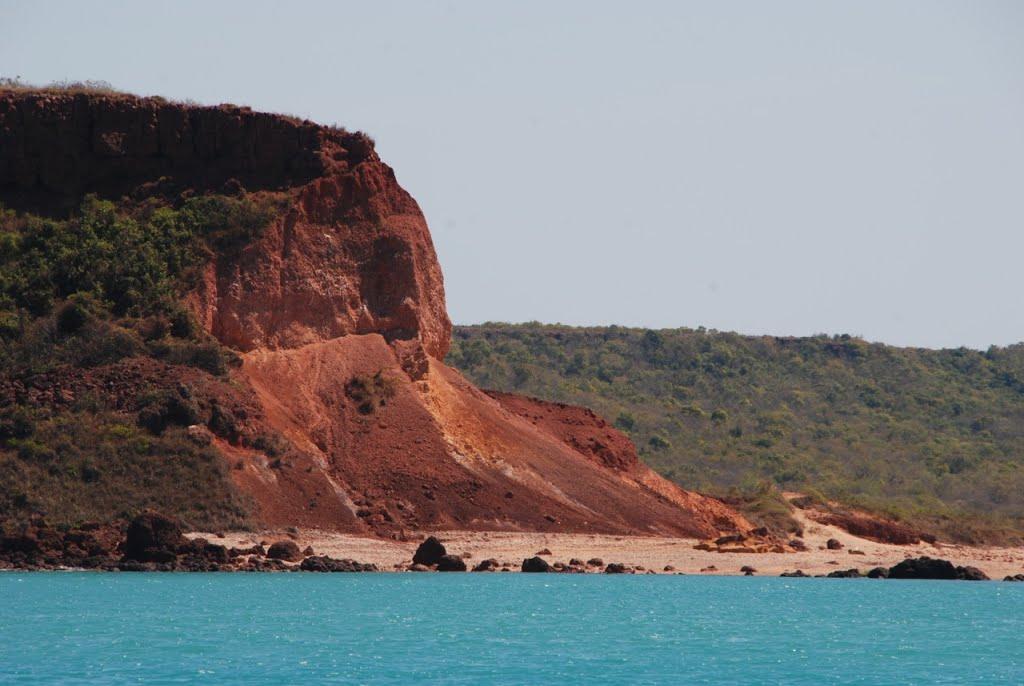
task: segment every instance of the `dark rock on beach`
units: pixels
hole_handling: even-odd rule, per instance
[[[441,560],[447,553],[446,549],[439,539],[431,535],[419,545],[413,557],[412,563],[430,566],[439,564]]]
[[[270,546],[267,552],[267,557],[271,559],[290,561],[297,561],[302,558],[302,554],[298,546],[294,541],[288,540],[282,540],[274,543]]]
[[[477,572],[493,572],[498,570],[501,566],[498,560],[491,558],[482,560],[482,561],[475,566],[472,571]]]
[[[175,561],[179,547],[189,543],[183,534],[183,527],[177,520],[157,512],[146,511],[133,518],[128,527],[124,547],[125,559],[146,562],[166,563]]]
[[[950,561],[923,556],[918,558],[909,558],[889,569],[888,579],[925,579],[948,580],[988,580],[988,576],[975,567],[966,567],[954,566]]]
[[[467,571],[467,566],[463,557],[447,554],[441,557],[437,565],[437,571],[442,572],[463,572]]]
[[[827,578],[861,578],[862,576],[861,572],[855,568],[844,570],[838,570],[828,573]]]
[[[542,573],[551,572],[552,569],[548,562],[538,556],[522,560],[521,571],[525,573]]]
[[[317,572],[337,572],[341,573],[364,572],[375,572],[379,571],[378,567],[374,564],[370,563],[361,563],[351,559],[337,559],[326,556],[310,556],[302,560],[299,567],[302,571]]]
[[[605,574],[622,574],[630,572],[629,568],[624,564],[620,563],[609,563],[605,569]]]
[[[957,566],[958,579],[970,581],[977,581],[990,580],[988,576],[978,568],[971,566],[965,566],[961,567]]]

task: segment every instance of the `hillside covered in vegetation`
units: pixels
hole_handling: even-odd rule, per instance
[[[227,480],[222,460],[203,437],[189,436],[186,426],[210,421],[218,393],[230,395],[226,374],[235,355],[203,332],[179,301],[214,251],[230,251],[259,232],[269,219],[273,199],[211,194],[171,204],[155,200],[117,204],[90,196],[67,218],[52,218],[0,208],[0,481],[0,521],[18,521],[41,511],[54,523],[74,523],[126,515],[150,506],[211,526],[239,525],[246,520],[248,507]]]
[[[888,515],[958,541],[1019,541],[1024,527],[1024,344],[981,351],[908,349],[870,343],[848,336],[795,338],[755,337],[699,329],[649,330],[615,327],[579,328],[531,323],[519,325],[495,324],[456,327],[447,361],[480,386],[588,406],[628,433],[649,465],[683,486],[718,494],[754,510],[778,510],[778,492],[798,491]]]

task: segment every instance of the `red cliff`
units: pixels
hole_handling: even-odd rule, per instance
[[[381,533],[429,529],[508,529],[714,536],[717,532],[749,529],[747,521],[719,501],[680,489],[641,464],[630,441],[590,411],[512,395],[481,392],[443,363],[452,329],[445,308],[442,277],[424,216],[364,135],[232,106],[198,107],[116,95],[0,92],[0,200],[12,205],[67,211],[87,192],[110,197],[227,191],[276,192],[286,198],[270,227],[238,253],[214,256],[188,302],[208,332],[243,356],[233,382],[259,407],[247,420],[260,431],[280,436],[290,446],[282,459],[241,441],[218,439],[218,447],[231,464],[231,477],[258,505],[257,517],[269,526],[298,525]]]

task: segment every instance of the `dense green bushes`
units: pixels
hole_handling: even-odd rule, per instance
[[[114,203],[87,196],[74,217],[55,219],[0,210],[0,390],[7,405],[0,410],[0,525],[43,513],[51,523],[71,524],[87,520],[107,520],[151,507],[186,518],[194,527],[243,526],[251,509],[234,488],[214,447],[188,433],[187,426],[203,422],[193,400],[176,393],[153,393],[143,382],[119,399],[98,390],[67,397],[57,397],[49,381],[44,396],[23,391],[49,371],[49,378],[83,378],[86,369],[107,366],[129,357],[151,357],[171,365],[189,365],[219,377],[238,357],[202,331],[181,304],[182,295],[195,284],[200,271],[215,255],[228,257],[262,232],[275,211],[275,196],[207,195],[183,199],[175,205],[155,200]],[[232,417],[215,406],[211,423],[230,437]]]
[[[20,311],[36,317],[48,314],[57,302],[68,300],[77,301],[84,312],[108,312],[116,316],[143,316],[174,311],[176,290],[190,277],[190,271],[206,262],[214,250],[222,253],[250,240],[264,227],[271,215],[271,206],[244,198],[210,195],[190,198],[178,209],[156,203],[143,203],[120,211],[114,203],[88,196],[76,216],[64,221],[18,214],[10,210],[0,213],[0,306],[5,322]]]
[[[176,208],[153,201],[119,205],[87,196],[77,215],[61,221],[0,210],[0,369],[6,375],[40,372],[64,363],[87,367],[108,364],[136,354],[148,354],[174,364],[188,364],[222,375],[233,356],[214,342],[203,341],[200,332],[180,304],[180,295],[193,284],[200,268],[216,254],[227,254],[252,240],[267,224],[273,212],[273,199],[211,195],[190,198]]]
[[[981,351],[901,349],[867,342],[850,336],[795,338],[751,337],[699,330],[640,330],[617,327],[579,328],[528,324],[457,327],[448,361],[480,385],[590,406],[630,435],[648,464],[683,485],[767,506],[777,498],[764,495],[766,481],[778,489],[817,490],[829,497],[909,520],[918,525],[967,540],[1006,538],[1008,529],[1024,531],[1024,344]]]

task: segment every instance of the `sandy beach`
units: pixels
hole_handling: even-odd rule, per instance
[[[441,539],[450,553],[464,556],[469,567],[484,559],[492,558],[510,563],[510,571],[518,571],[522,560],[546,549],[552,554],[542,556],[551,563],[598,558],[605,563],[623,563],[643,572],[697,574],[740,575],[744,566],[753,567],[758,575],[776,576],[787,571],[801,570],[810,575],[855,568],[865,572],[874,567],[890,567],[907,558],[923,556],[946,559],[957,565],[978,567],[993,579],[1024,572],[1024,548],[975,547],[945,544],[890,545],[854,536],[837,527],[818,523],[804,517],[806,551],[787,553],[724,553],[694,549],[697,539],[579,534],[560,534],[513,532],[445,531],[423,532],[408,543],[311,529],[291,531],[227,532],[222,539],[208,532],[191,533],[228,546],[243,547],[289,538],[295,540],[302,549],[310,545],[316,554],[374,563],[383,570],[405,571],[422,536],[432,534]],[[838,550],[827,549],[825,542],[836,538],[844,547]]]

